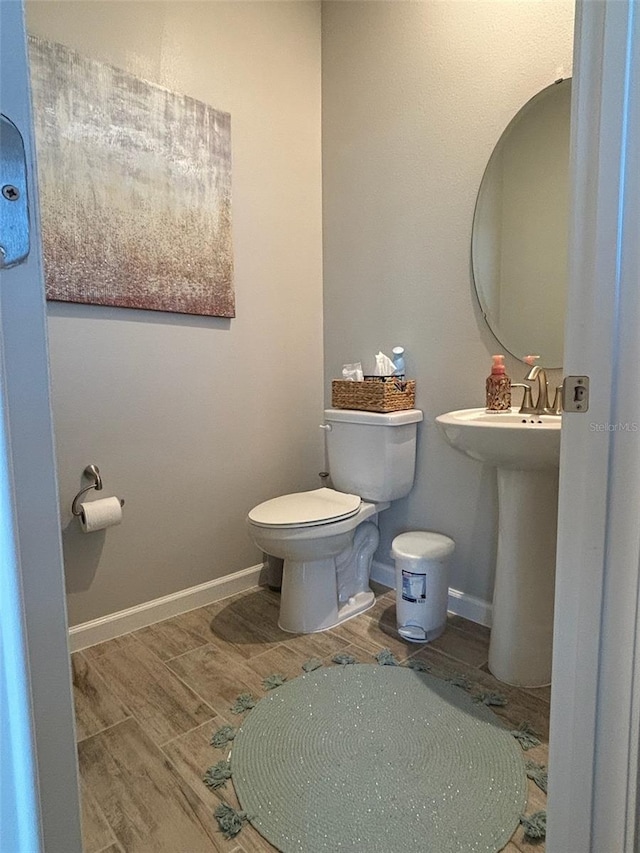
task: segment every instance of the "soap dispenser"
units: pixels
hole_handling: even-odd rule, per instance
[[[491,372],[486,381],[486,412],[506,412],[510,411],[511,405],[511,383],[510,379],[507,375],[504,363],[504,355],[492,355],[492,365]]]

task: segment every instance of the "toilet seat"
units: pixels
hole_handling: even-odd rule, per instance
[[[286,528],[311,527],[347,519],[357,514],[361,506],[360,496],[338,492],[326,487],[310,491],[285,495],[263,502],[249,512],[249,522],[261,527]]]

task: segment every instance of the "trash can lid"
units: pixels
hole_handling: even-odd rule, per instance
[[[401,534],[395,537],[392,543],[392,552],[395,557],[413,560],[426,559],[437,559],[446,557],[453,553],[455,546],[454,541],[446,535],[425,531],[414,531]]]

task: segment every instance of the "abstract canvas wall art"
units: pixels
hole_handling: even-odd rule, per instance
[[[47,299],[225,317],[235,317],[231,220],[231,156],[230,115],[187,96],[176,94],[105,64],[83,57],[62,45],[30,37],[31,76],[36,133]]]

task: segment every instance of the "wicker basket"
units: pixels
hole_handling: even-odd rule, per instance
[[[396,377],[375,377],[367,376],[363,382],[354,381],[332,380],[332,407],[342,409],[351,409],[385,413],[402,410],[412,409],[415,405],[415,380],[403,380]]]

